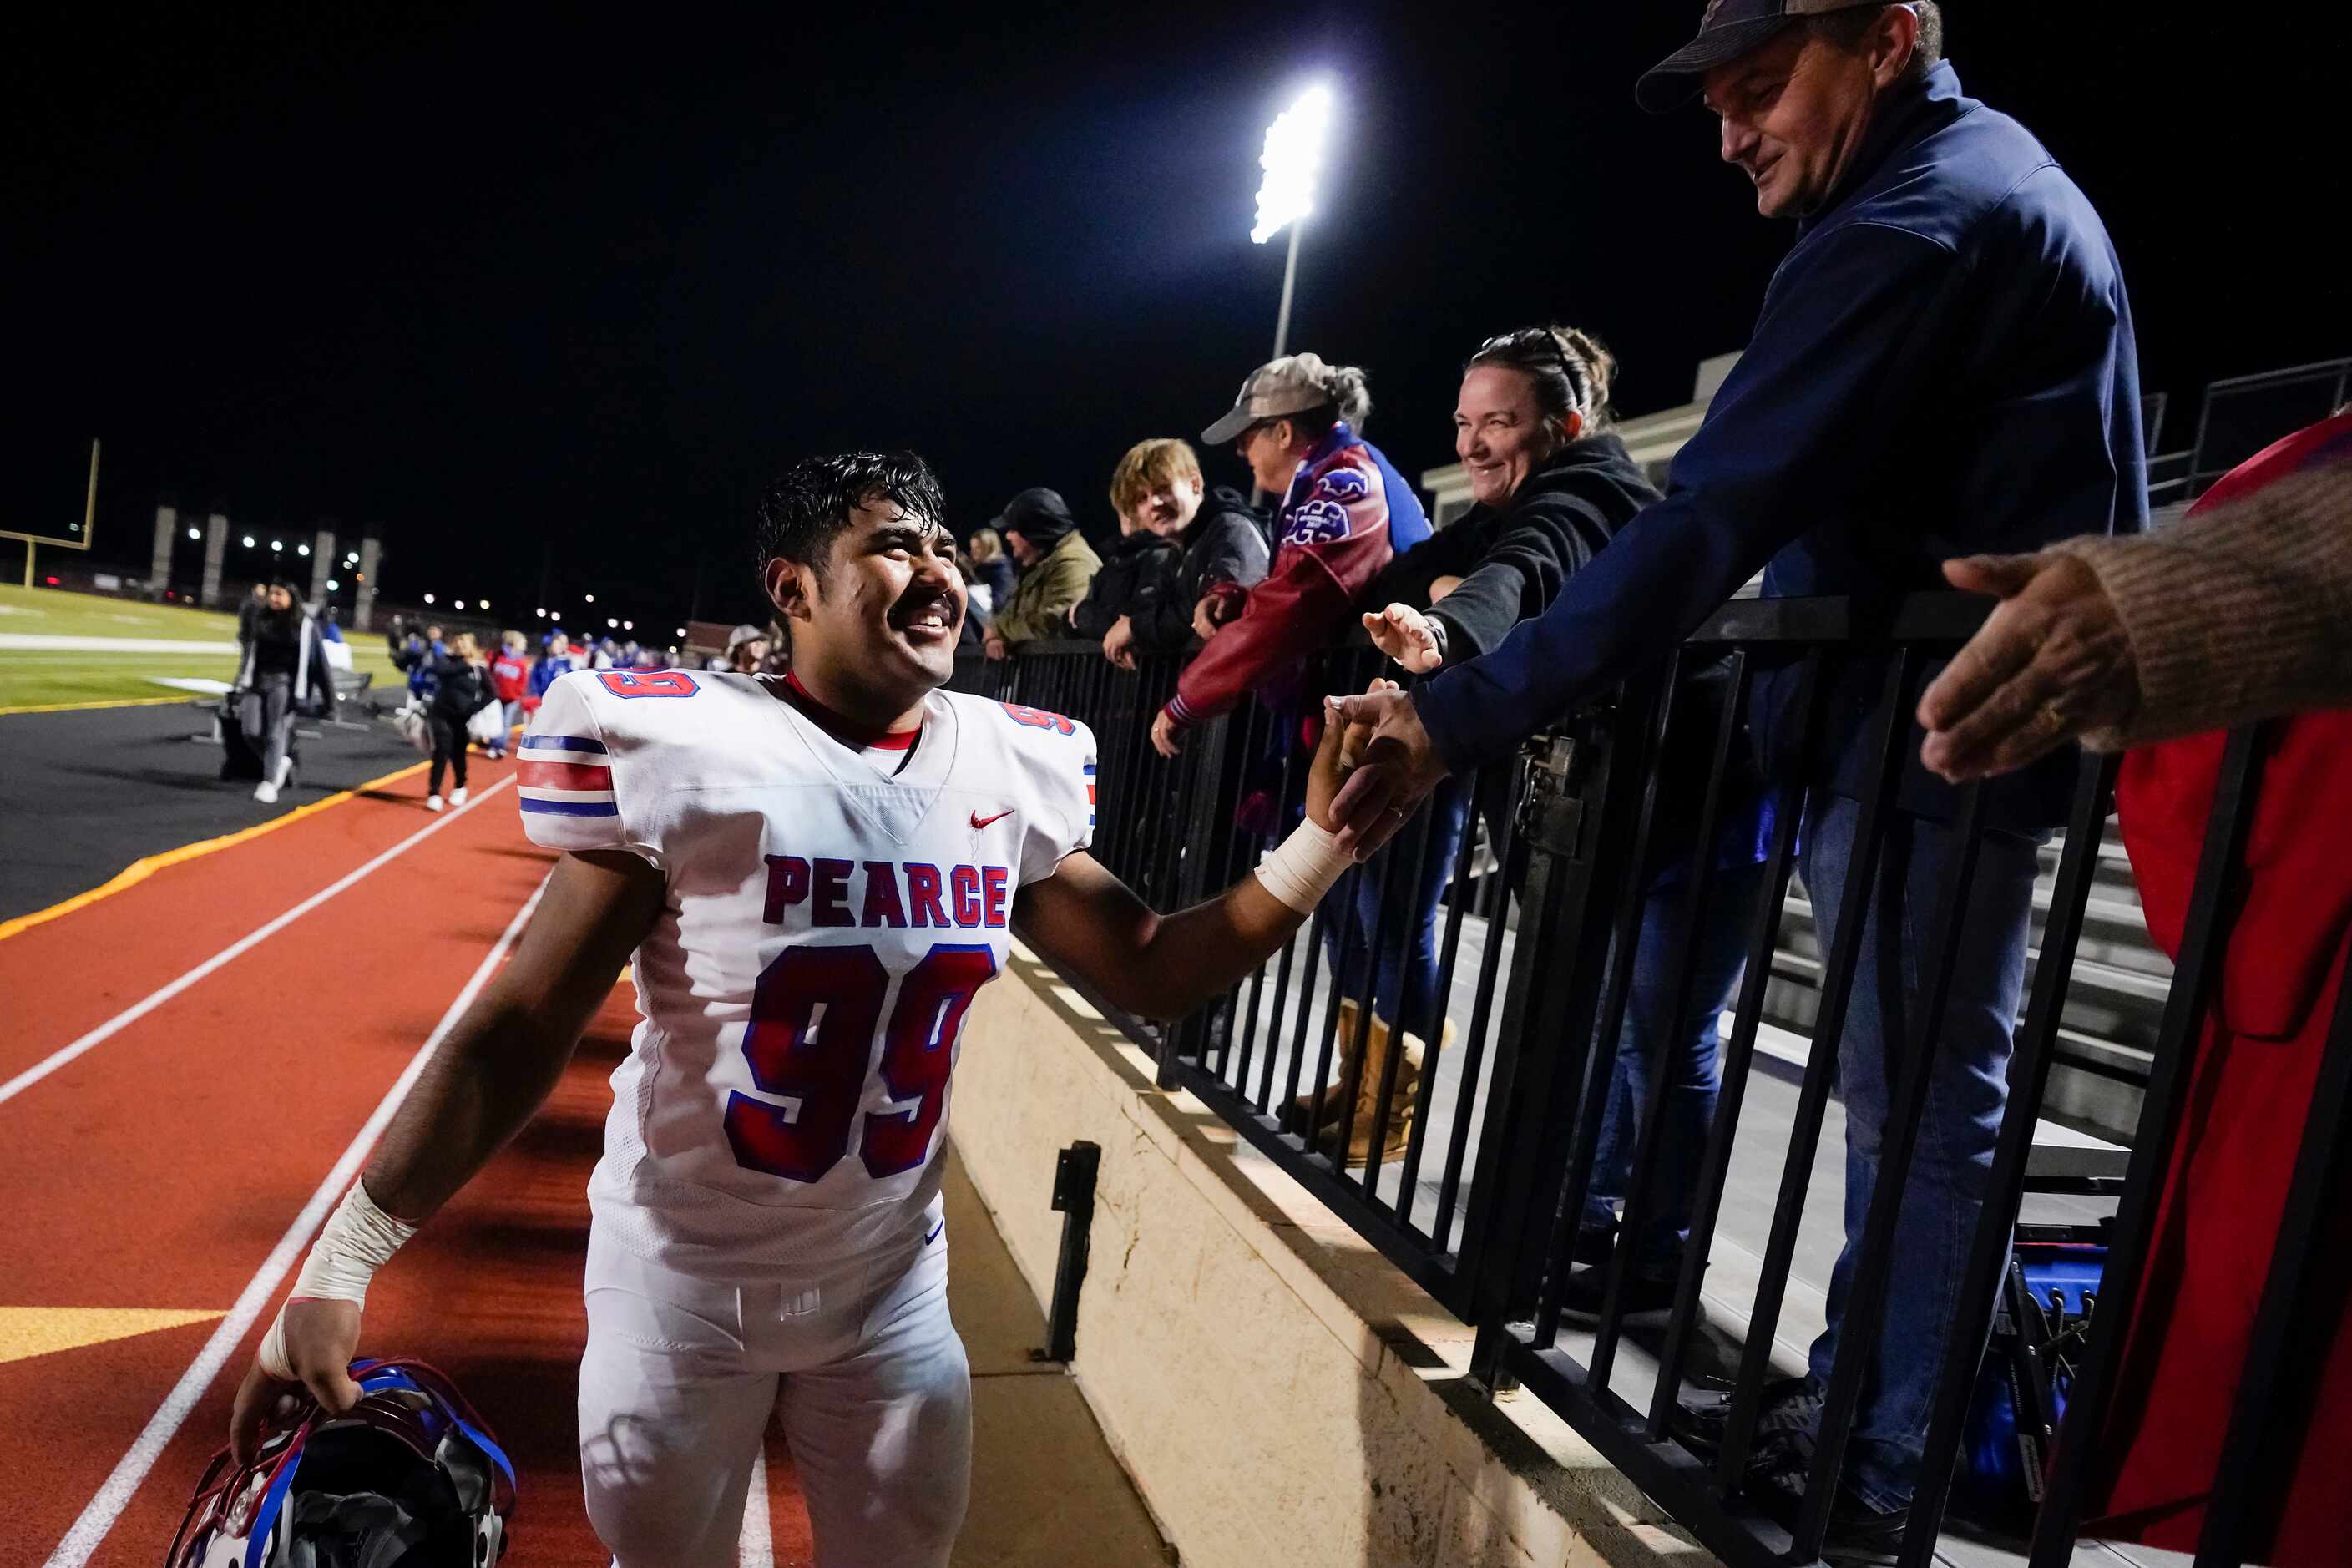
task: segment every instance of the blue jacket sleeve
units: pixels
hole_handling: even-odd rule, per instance
[[[1448,669],[1418,690],[1417,713],[1448,767],[1462,772],[1506,752],[1528,733],[1666,653],[1843,493],[1862,458],[1893,438],[1928,378],[1943,372],[1943,345],[1966,324],[1947,297],[1960,269],[1948,248],[1903,229],[1853,223],[1807,237],[1769,291],[1752,343],[1720,391],[1703,426],[1675,458],[1666,496],[1633,518],[1564,588],[1541,615],[1521,622],[1488,654]]]

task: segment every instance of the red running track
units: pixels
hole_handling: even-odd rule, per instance
[[[554,858],[527,842],[505,769],[477,763],[472,807],[435,818],[422,812],[420,779],[156,874],[112,897],[0,942],[0,1087],[171,985],[254,931],[394,848],[375,868],[0,1104],[0,1309],[142,1308],[226,1312],[236,1301],[547,874]],[[625,1048],[635,1005],[625,984],[610,998],[542,1114],[404,1251],[370,1296],[364,1352],[424,1354],[450,1373],[499,1430],[522,1480],[510,1565],[604,1563],[582,1504],[573,1418],[577,1356],[585,1333],[579,1282],[588,1220],[583,1184],[600,1148],[608,1074]],[[220,1326],[211,1321],[0,1362],[0,1429],[12,1434],[0,1502],[0,1564],[46,1564]],[[158,1563],[196,1479],[225,1436],[229,1401],[283,1284],[179,1425],[87,1562]],[[808,1563],[807,1527],[780,1443],[772,1441],[769,1473],[776,1563]]]

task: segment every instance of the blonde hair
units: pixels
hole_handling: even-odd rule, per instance
[[[1115,511],[1123,519],[1160,485],[1190,480],[1199,484],[1204,478],[1195,451],[1186,441],[1179,438],[1151,438],[1137,443],[1125,453],[1114,469],[1108,493]]]
[[[459,631],[449,645],[451,653],[461,659],[471,660],[478,657],[480,650],[478,639],[471,631]]]
[[[982,528],[974,532],[968,543],[968,551],[974,563],[985,563],[1002,559],[1004,554],[1005,547],[1001,534],[994,528]]]
[[[501,640],[504,647],[510,652],[520,653],[527,651],[529,643],[525,634],[519,630],[510,629],[503,632]]]

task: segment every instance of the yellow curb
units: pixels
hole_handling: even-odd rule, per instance
[[[420,761],[250,827],[234,833],[186,845],[137,860],[108,882],[43,910],[0,922],[0,941],[77,910],[143,881],[156,871],[242,844],[348,801],[362,794],[423,772],[430,763]]]
[[[0,707],[0,716],[62,711],[87,710],[176,703],[195,705],[205,700],[205,694],[190,692],[172,697]]]

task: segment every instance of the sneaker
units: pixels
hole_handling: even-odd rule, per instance
[[[1831,1506],[1819,1560],[1830,1568],[1895,1568],[1901,1552],[1907,1525],[1907,1505],[1878,1510],[1842,1482]],[[1789,1445],[1781,1444],[1759,1449],[1759,1463],[1750,1466],[1746,1490],[1762,1512],[1793,1533],[1798,1524],[1809,1462]]]
[[[1562,1286],[1561,1314],[1565,1321],[1586,1327],[1599,1324],[1606,1282],[1606,1268],[1593,1267],[1574,1270]],[[1643,1320],[1659,1321],[1670,1314],[1674,1303],[1675,1281],[1649,1279],[1637,1275],[1626,1281],[1623,1293],[1622,1322],[1630,1323]]]
[[[278,785],[266,779],[257,786],[253,795],[254,799],[264,804],[274,804],[278,798],[279,792]]]
[[[467,799],[467,789],[461,785],[454,789],[449,798],[451,805],[463,806]]]
[[[1808,1443],[1816,1427],[1823,1395],[1809,1375],[1772,1380],[1764,1384],[1755,1438],[1759,1449],[1776,1434],[1802,1434]],[[1680,1404],[1669,1425],[1673,1435],[1695,1453],[1709,1457],[1721,1449],[1732,1400],[1731,1391],[1727,1387]]]
[[[280,759],[273,784],[273,793],[278,789],[283,789],[289,783],[294,765],[294,762],[290,755]]]
[[[441,795],[436,794],[428,795],[425,804],[428,812],[438,813],[444,809],[444,802]]]

